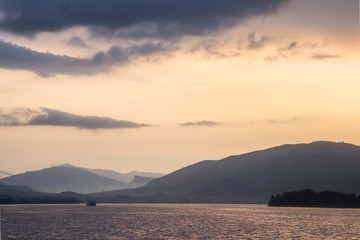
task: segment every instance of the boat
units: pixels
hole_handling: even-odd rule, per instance
[[[86,206],[96,206],[96,201],[94,200],[87,200],[86,202]]]

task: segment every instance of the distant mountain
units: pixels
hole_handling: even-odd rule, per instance
[[[0,170],[0,179],[3,178],[13,175],[13,174],[10,173],[6,171]]]
[[[1,179],[0,182],[13,185],[24,185],[39,191],[55,193],[66,191],[73,191],[79,193],[87,193],[108,190],[123,189],[128,185],[123,182],[108,178],[92,173],[83,169],[67,166],[55,166],[57,167],[46,168],[39,171],[33,171],[15,175]]]
[[[128,179],[122,174],[118,172],[111,170],[100,169],[96,169],[82,168],[84,169],[95,174],[112,179],[119,181],[126,182],[124,183],[129,183]]]
[[[111,170],[98,169],[94,169],[84,168],[87,170],[94,173],[99,175],[105,177],[113,179],[124,182],[129,183],[133,180],[135,176],[147,177],[152,178],[158,178],[163,176],[166,175],[161,173],[143,172],[134,171],[127,173],[121,173]]]
[[[133,180],[135,176],[142,177],[155,178],[159,178],[163,176],[165,176],[165,174],[161,173],[144,172],[133,171],[131,172],[122,174],[126,176],[127,180],[128,182],[129,180],[129,182]]]
[[[135,188],[143,186],[147,184],[157,178],[146,177],[140,176],[134,176],[134,179],[130,182],[129,187],[130,188]]]
[[[108,196],[126,196],[139,199],[143,201],[166,202],[228,202],[251,203],[266,203],[272,195],[297,189],[305,189],[310,188],[320,192],[325,190],[359,194],[360,190],[360,147],[344,143],[322,142],[315,142],[310,144],[285,145],[268,149],[230,157],[216,161],[203,161],[181,169],[155,180],[144,186],[136,189],[130,189],[105,193]]]
[[[104,177],[113,179],[119,181],[129,183],[133,180],[135,176],[140,176],[144,177],[157,178],[164,176],[166,174],[161,173],[143,172],[134,171],[127,173],[120,173],[116,171],[112,170],[100,169],[93,169],[80,167],[74,166],[70,164],[64,164],[60,166],[75,167],[80,168]]]

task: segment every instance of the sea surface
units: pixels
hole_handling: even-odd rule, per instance
[[[343,240],[360,239],[360,209],[293,208],[286,208],[268,207],[264,205],[216,204],[99,204],[95,207],[88,207],[80,204],[76,205],[1,205],[1,239],[123,239],[262,239],[339,239]]]

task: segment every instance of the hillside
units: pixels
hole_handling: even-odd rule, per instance
[[[158,179],[153,180],[146,186],[131,190],[115,191],[113,195],[124,195],[144,199],[148,198],[156,202],[219,202],[266,203],[271,195],[296,189],[303,189],[310,188],[320,192],[325,190],[359,194],[360,190],[360,147],[344,143],[322,142],[316,142],[309,144],[285,145],[268,149],[230,157],[216,161],[203,161],[176,171]]]
[[[78,194],[55,194],[47,193],[36,191],[28,187],[19,185],[7,185],[0,182],[0,204],[29,204],[34,203],[32,204],[51,203],[62,203],[60,204],[69,203],[79,203],[80,198],[84,199],[84,197]]]
[[[1,179],[0,182],[12,185],[22,185],[27,186],[39,191],[55,193],[66,191],[73,191],[79,193],[87,193],[108,190],[112,190],[125,188],[127,185],[126,183],[103,177],[85,170],[78,168],[67,166],[55,166],[57,167],[46,168],[42,170],[26,172]]]
[[[33,196],[40,195],[43,193],[34,190],[29,187],[20,185],[9,185],[2,183],[0,183],[0,196],[20,196],[18,197]]]

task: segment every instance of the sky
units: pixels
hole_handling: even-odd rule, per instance
[[[122,172],[136,170],[168,173],[202,160],[213,160],[288,143],[294,144],[322,140],[360,144],[360,95],[359,0],[150,0],[0,0],[0,169],[15,173],[39,169],[65,163],[84,167],[110,169]]]

